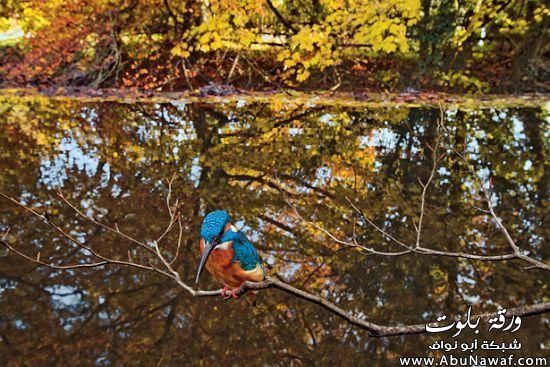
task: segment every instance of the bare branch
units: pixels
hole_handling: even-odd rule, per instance
[[[63,229],[51,221],[48,217],[37,212],[33,209],[10,197],[0,192],[0,196],[5,198],[27,211],[41,219],[44,222],[53,228],[63,236],[75,244],[82,249],[87,251],[96,257],[105,260],[105,259],[91,248],[78,240],[73,236],[64,231]]]
[[[4,240],[6,238],[10,231],[10,227],[8,227],[6,231],[2,236],[1,239]]]
[[[411,252],[410,249],[404,251],[396,252],[390,252],[378,251],[369,247],[352,242],[349,242],[338,238],[332,233],[326,229],[313,222],[306,219],[300,214],[295,206],[287,200],[287,204],[293,208],[295,215],[293,218],[302,222],[322,232],[327,236],[340,245],[346,246],[354,248],[358,248],[366,252],[379,255],[388,256],[400,256]]]
[[[401,246],[406,248],[411,251],[413,251],[413,248],[401,241],[397,239],[382,229],[374,223],[365,215],[363,211],[356,206],[348,197],[345,197],[345,198],[352,208],[369,224],[374,227],[374,228],[385,236],[389,238],[393,241]]]
[[[174,179],[175,181],[176,174],[174,173],[172,177],[168,182],[168,191],[166,199],[166,204],[170,219],[167,227],[163,233],[158,237],[156,241],[157,243],[161,241],[172,229],[175,224],[179,219],[178,208],[179,201],[177,198],[174,205],[175,209],[173,211],[171,202],[172,186]]]
[[[109,264],[109,261],[102,261],[94,263],[77,264],[69,265],[57,265],[49,263],[44,262],[40,260],[40,252],[37,254],[36,259],[16,249],[3,239],[1,239],[0,243],[4,246],[9,250],[26,259],[32,262],[51,269],[64,270],[82,268],[90,268],[102,266]]]
[[[356,235],[356,227],[354,222],[352,237],[351,241],[342,240],[330,231],[311,221],[305,219],[291,202],[285,198],[286,203],[293,209],[295,214],[294,218],[320,231],[340,245],[361,249],[370,254],[385,256],[398,256],[410,253],[422,255],[451,257],[482,261],[501,261],[517,259],[533,264],[523,270],[541,269],[550,271],[550,265],[523,254],[500,219],[495,213],[490,190],[486,186],[481,178],[462,154],[451,144],[453,152],[467,165],[469,170],[481,187],[488,206],[487,210],[473,206],[478,210],[491,215],[506,238],[513,252],[499,255],[481,255],[462,252],[456,252],[442,251],[428,248],[421,246],[421,235],[425,216],[427,192],[434,179],[440,161],[445,157],[446,153],[439,153],[444,135],[449,133],[444,123],[444,112],[440,107],[440,114],[437,124],[437,133],[434,145],[425,144],[431,153],[432,163],[429,177],[424,183],[418,178],[419,183],[422,188],[419,217],[418,223],[412,222],[416,233],[414,245],[410,245],[392,235],[372,222],[362,210],[347,197],[345,197],[347,202],[362,219],[377,231],[406,250],[399,252],[388,252],[378,251],[357,242]],[[282,196],[286,194],[281,191]]]
[[[155,254],[154,250],[148,246],[143,242],[138,240],[123,232],[119,230],[118,224],[115,223],[114,228],[99,221],[93,217],[89,216],[84,213],[64,197],[64,195],[60,192],[57,193],[58,197],[62,199],[62,201],[75,211],[78,215],[107,230],[120,236],[144,249],[149,252]],[[12,202],[16,202],[19,206],[21,204],[13,199],[9,198]],[[0,193],[2,196],[6,197],[6,196]]]
[[[234,294],[241,296],[251,290],[259,291],[271,288],[275,288],[289,294],[321,307],[351,324],[369,332],[370,336],[377,337],[385,337],[427,333],[426,324],[405,325],[397,326],[384,326],[369,321],[364,318],[356,316],[333,303],[317,295],[306,292],[274,278],[268,277],[262,282],[244,282]],[[164,258],[155,243],[155,248],[159,257],[172,274],[163,271],[152,267],[108,260],[96,263],[68,265],[62,266],[46,263],[33,258],[17,250],[2,239],[0,243],[18,255],[30,261],[52,269],[62,270],[84,268],[89,268],[116,264],[136,267],[143,270],[153,271],[172,279],[181,287],[195,297],[214,297],[222,295],[222,290],[196,290],[182,281],[179,275]],[[508,309],[507,316],[519,316],[526,317],[545,313],[550,311],[550,302]],[[495,315],[489,314],[481,314],[473,317],[488,318]]]
[[[175,262],[178,257],[181,246],[183,231],[183,227],[181,221],[181,217],[178,217],[178,226],[179,228],[177,245],[176,246],[176,250],[172,260],[170,261],[170,265],[171,265]]]
[[[174,179],[175,181],[176,174],[174,173],[171,178],[172,179],[168,180],[168,191],[166,199],[166,204],[169,215],[173,218],[174,214],[171,208],[171,202],[172,186]]]
[[[515,257],[531,264],[533,265],[525,269],[541,269],[549,271],[550,269],[550,265],[526,255],[521,250],[512,237],[500,218],[495,211],[495,206],[492,199],[492,193],[487,185],[476,171],[473,166],[463,154],[457,150],[455,146],[451,142],[450,146],[453,151],[466,166],[471,174],[477,182],[480,187],[487,205],[487,210],[482,210],[486,213],[490,214],[493,219],[496,223],[497,227],[504,236],[514,253]],[[442,121],[441,126],[450,141],[450,135],[448,130]],[[443,116],[443,108],[440,106],[441,115]]]
[[[347,311],[326,299],[314,294],[301,290],[275,278],[267,277],[263,282],[245,282],[235,291],[236,295],[241,296],[251,290],[258,291],[274,288],[316,305],[339,317],[352,325],[368,331],[372,337],[384,337],[427,333],[426,324],[391,326],[384,326],[368,321],[366,317],[355,316],[352,312]],[[39,256],[34,258],[18,250],[3,239],[0,243],[14,253],[36,264],[52,269],[61,270],[98,267],[106,265],[120,265],[153,272],[166,277],[172,280],[194,297],[207,297],[220,296],[224,290],[197,290],[190,286],[182,280],[179,274],[166,259],[160,249],[157,242],[152,243],[152,247],[157,259],[164,265],[165,270],[157,268],[149,261],[149,266],[131,262],[131,256],[127,262],[108,258],[95,252],[88,250],[94,256],[102,260],[94,263],[66,265],[51,264],[41,260]],[[507,315],[522,316],[530,316],[544,313],[550,311],[550,302],[546,302],[507,310]],[[42,215],[14,199],[1,195],[40,218],[45,219]],[[73,241],[77,241],[46,218],[47,223],[62,234]],[[484,318],[492,316],[488,314],[478,315]],[[89,249],[79,242],[82,248]],[[134,239],[132,242],[141,242]],[[226,292],[226,296],[230,295]]]
[[[420,247],[421,234],[422,228],[425,212],[425,208],[426,194],[431,183],[436,173],[439,160],[438,155],[438,150],[440,146],[440,134],[439,132],[441,124],[442,124],[443,114],[441,114],[440,121],[438,121],[437,132],[435,144],[433,148],[428,144],[428,146],[432,153],[432,168],[429,177],[424,185],[418,177],[418,179],[422,188],[420,212],[419,216],[419,220],[417,225],[415,224],[417,234],[415,243],[414,248],[417,249]]]
[[[435,255],[449,257],[463,258],[467,259],[483,261],[499,261],[510,260],[516,258],[516,255],[512,253],[508,254],[496,255],[478,255],[461,252],[451,252],[435,250],[422,247],[416,249],[415,253],[426,255]]]
[[[1,196],[41,219],[47,224],[58,232],[64,237],[92,255],[102,261],[94,263],[94,266],[99,266],[98,264],[102,262],[111,264],[122,265],[147,270],[155,270],[147,266],[132,262],[113,259],[104,256],[100,254],[65,231],[46,216],[42,215],[31,208],[12,198],[0,192],[0,196]],[[39,258],[35,259],[27,255],[28,256],[22,256],[44,266],[51,265],[39,260]],[[13,246],[9,245],[6,241],[2,240],[2,244],[8,248],[13,250]],[[21,255],[22,253],[17,251],[13,251]],[[71,267],[81,267],[77,265]],[[133,239],[133,241],[138,242],[137,240]],[[70,265],[67,269],[71,269]]]
[[[122,265],[137,268],[143,270],[154,270],[151,268],[137,263],[122,261],[100,257],[104,260],[93,263],[76,264],[68,265],[59,265],[43,262],[45,261],[40,260],[40,253],[34,258],[18,250],[14,247],[4,240],[0,240],[0,244],[1,244],[11,251],[24,258],[39,265],[47,267],[53,269],[66,270],[71,269],[86,268],[90,268],[102,266],[107,265]]]
[[[256,283],[250,282],[245,282],[236,292],[237,295],[242,295],[251,290],[259,291],[268,288],[275,288],[292,295],[319,306],[332,313],[351,324],[355,326],[368,331],[371,337],[384,337],[427,333],[426,324],[407,325],[397,326],[385,326],[370,322],[363,318],[355,316],[339,307],[333,303],[319,296],[305,292],[275,278],[267,277],[264,281]],[[550,311],[550,302],[541,303],[514,308],[507,310],[506,316],[519,316],[526,317],[546,313]],[[494,316],[494,314],[482,314],[473,316],[474,318],[481,317],[483,320]],[[201,293],[196,296],[206,296]]]

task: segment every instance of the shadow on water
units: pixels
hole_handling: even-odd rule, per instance
[[[495,263],[413,255],[391,257],[368,254],[336,243],[319,230],[297,220],[289,201],[302,216],[343,239],[382,251],[397,252],[401,248],[360,219],[345,199],[350,198],[379,226],[406,243],[414,244],[422,190],[418,180],[425,182],[432,166],[430,151],[436,137],[439,110],[427,108],[367,108],[285,103],[207,103],[125,104],[7,98],[0,101],[0,190],[34,207],[99,252],[146,263],[146,255],[126,241],[79,218],[55,196],[58,190],[89,214],[147,241],[159,237],[169,220],[165,206],[166,180],[176,174],[172,195],[179,199],[183,228],[182,252],[176,266],[182,277],[192,283],[198,260],[198,229],[205,210],[226,208],[261,252],[269,271],[298,287],[323,296],[378,323],[388,325],[426,322],[440,315],[462,315],[471,304],[475,312],[495,311],[498,306],[511,307],[548,300],[548,282],[543,271],[524,271],[525,263],[514,261]],[[244,302],[192,298],[173,284],[153,274],[117,267],[63,271],[44,269],[0,249],[0,365],[242,365],[398,365],[399,355],[434,355],[428,348],[437,336],[427,335],[374,339],[316,307],[274,290],[260,292],[255,309]],[[522,248],[535,258],[547,259],[548,179],[546,171],[547,115],[541,109],[447,110],[445,119],[453,146],[464,153],[481,176],[492,184],[498,214]],[[475,208],[482,205],[479,187],[465,165],[448,149],[427,195],[422,244],[428,248],[484,254],[509,253],[506,240],[486,215]],[[2,199],[0,207],[0,230],[11,229],[7,239],[29,253],[58,264],[85,262],[90,258],[36,219]],[[474,337],[517,339],[523,343],[521,355],[541,355],[541,346],[550,340],[546,317],[523,319],[523,326],[512,336],[483,331]],[[167,254],[173,254],[179,233],[175,229],[161,243]],[[218,287],[207,275],[202,282],[203,289]],[[458,340],[471,340],[475,335],[463,333]]]

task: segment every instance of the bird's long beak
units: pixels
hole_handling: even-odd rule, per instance
[[[196,283],[198,283],[201,275],[204,269],[204,267],[207,261],[210,254],[217,244],[218,243],[212,242],[206,242],[203,251],[199,266],[196,277]]]

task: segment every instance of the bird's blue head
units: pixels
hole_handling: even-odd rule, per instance
[[[227,225],[231,222],[231,218],[227,212],[223,210],[218,210],[208,213],[204,219],[201,228],[201,236],[205,244],[203,251],[196,278],[196,282],[198,282],[207,260],[210,254],[215,247],[220,244],[220,241],[225,232]]]
[[[201,228],[201,237],[204,239],[205,243],[211,243],[216,241],[216,239],[219,241],[225,230],[226,226],[231,220],[231,218],[227,212],[223,210],[217,210],[211,212],[206,215],[203,221]]]

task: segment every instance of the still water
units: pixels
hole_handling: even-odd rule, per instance
[[[81,210],[146,242],[161,236],[169,220],[165,202],[169,179],[173,177],[172,197],[178,199],[182,225],[180,253],[175,265],[182,278],[192,285],[198,262],[198,232],[204,212],[216,208],[226,209],[259,249],[270,274],[383,325],[424,323],[444,314],[451,318],[464,314],[470,305],[475,313],[496,311],[498,307],[513,307],[548,301],[548,274],[541,270],[523,270],[528,265],[520,261],[490,262],[422,255],[383,256],[338,243],[319,228],[323,228],[342,241],[385,252],[398,252],[404,248],[369,225],[347,201],[351,201],[377,226],[406,244],[416,243],[423,188],[433,169],[432,148],[440,136],[439,161],[427,192],[420,242],[425,248],[488,255],[509,253],[508,243],[489,216],[476,208],[484,205],[478,181],[468,168],[472,168],[492,191],[495,209],[520,247],[533,258],[548,259],[548,213],[548,110],[534,108],[450,109],[443,113],[446,134],[438,130],[439,109],[390,107],[379,108],[332,106],[277,101],[265,102],[135,104],[9,97],[0,99],[0,190],[34,208],[97,251],[122,260],[128,257],[147,264],[146,255],[130,242],[83,219],[56,197],[59,190]],[[400,356],[434,356],[429,347],[438,337],[453,341],[450,334],[406,336],[376,339],[315,306],[275,290],[260,291],[254,308],[246,300],[226,301],[215,298],[194,298],[165,278],[134,269],[110,267],[76,270],[53,270],[40,267],[0,248],[0,365],[125,366],[235,365],[328,366],[398,366]],[[6,239],[24,252],[56,264],[84,263],[91,258],[39,220],[1,198],[0,203],[0,231],[11,229]],[[547,316],[525,318],[520,330],[513,334],[482,331],[478,336],[467,330],[457,338],[461,342],[480,338],[510,342],[515,338],[523,344],[517,355],[547,355],[550,341]],[[168,255],[174,255],[179,233],[177,227],[159,243]],[[207,275],[200,280],[202,289],[215,289],[219,286]],[[453,148],[465,155],[466,162],[455,155]]]

